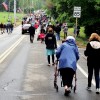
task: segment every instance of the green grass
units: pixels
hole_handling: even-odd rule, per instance
[[[76,36],[76,42],[79,47],[86,47],[87,41],[88,43],[88,38],[86,36],[84,32],[84,27],[81,27],[80,30],[80,34],[77,38]],[[73,32],[74,30],[74,28],[69,28],[68,31],[68,35],[74,36]],[[62,40],[64,35],[63,32],[64,31],[61,31],[61,36]]]
[[[14,22],[14,13],[9,12],[11,13],[7,12],[0,12],[0,24],[2,22],[3,23],[7,23],[8,19],[8,17],[13,24]],[[22,19],[23,15],[24,14],[17,13],[16,16],[16,23],[20,23]]]

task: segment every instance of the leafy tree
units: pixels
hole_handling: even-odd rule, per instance
[[[54,17],[56,13],[56,19],[60,21],[61,22],[67,21],[68,22],[70,21],[71,23],[75,23],[75,18],[73,18],[73,10],[74,6],[80,6],[81,8],[81,17],[82,18],[78,19],[78,23],[81,25],[85,26],[85,31],[87,34],[87,35],[91,34],[92,31],[93,32],[97,31],[95,30],[100,30],[100,24],[99,26],[100,22],[100,17],[99,19],[100,13],[100,0],[95,1],[97,0],[49,0],[49,2],[51,1],[53,5],[51,10],[50,8],[49,10],[49,7],[47,7],[49,11],[51,11],[50,15],[51,13]],[[91,32],[89,30],[88,30],[87,26],[88,27],[90,26]],[[91,28],[92,25],[92,30]],[[54,8],[54,12],[53,10]]]

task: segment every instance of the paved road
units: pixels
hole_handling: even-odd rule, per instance
[[[27,71],[25,80],[23,89],[25,90],[23,91],[31,91],[30,95],[24,95],[22,96],[22,100],[26,99],[27,100],[39,100],[41,97],[41,100],[66,100],[66,97],[62,94],[64,94],[64,90],[61,86],[60,88],[60,77],[58,77],[58,81],[59,91],[57,94],[56,91],[53,87],[53,82],[54,76],[53,78],[54,72],[54,68],[53,66],[49,67],[45,65],[47,64],[45,53],[45,45],[40,43],[37,43],[37,42],[33,44],[32,51],[30,52],[31,54],[29,58],[33,59],[31,60],[29,60],[27,67]],[[95,93],[95,89],[93,85],[93,92],[91,92],[91,93],[86,90],[87,83],[87,79],[85,75],[83,75],[81,71],[78,68],[77,73],[77,90],[75,94],[72,91],[72,94],[68,97],[67,98],[70,100],[99,100],[99,98]],[[80,68],[80,67],[84,69],[87,73],[86,62],[86,60],[85,60],[82,55],[78,63],[78,67]],[[81,48],[80,51],[81,52],[82,52]]]
[[[2,51],[2,47],[5,51],[5,47],[7,50],[11,44],[16,42],[19,39],[23,37],[23,38],[19,44],[15,47],[5,60],[0,63],[0,69],[2,69],[2,71],[0,73],[0,100],[98,100],[100,99],[100,95],[97,95],[95,92],[95,86],[94,81],[92,87],[92,92],[88,92],[86,89],[87,83],[87,72],[86,59],[83,54],[84,49],[80,48],[79,47],[80,55],[80,60],[78,61],[77,80],[77,88],[76,93],[73,93],[73,89],[71,94],[69,97],[65,97],[64,94],[64,88],[60,86],[60,82],[61,80],[59,76],[58,79],[59,92],[57,93],[53,86],[54,74],[54,66],[47,67],[46,51],[45,48],[45,44],[40,42],[36,40],[37,36],[37,34],[35,35],[35,39],[33,43],[30,43],[28,35],[21,35],[21,32],[18,30],[20,27],[14,32],[15,33],[10,35],[18,38],[15,39],[10,41],[8,48],[5,42],[5,44],[0,43],[3,45],[0,47],[0,51]],[[2,39],[9,37],[7,34],[6,36],[2,37]],[[5,40],[8,41],[8,39]],[[5,45],[6,47],[3,46]],[[74,81],[73,84],[74,86]]]

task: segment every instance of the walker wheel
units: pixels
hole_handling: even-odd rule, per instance
[[[63,87],[63,82],[61,80],[61,87]]]
[[[58,86],[56,86],[56,90],[58,93]]]
[[[76,85],[74,88],[74,94],[76,91]]]
[[[54,87],[58,93],[58,86],[54,81]]]

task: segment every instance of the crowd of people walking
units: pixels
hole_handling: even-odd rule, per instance
[[[72,85],[73,78],[77,70],[77,62],[79,59],[79,54],[78,47],[76,43],[76,38],[73,36],[69,36],[68,32],[68,28],[67,23],[61,24],[57,22],[56,23],[55,25],[51,25],[51,23],[48,23],[48,25],[41,23],[43,24],[39,25],[40,27],[40,35],[43,34],[41,35],[45,34],[44,40],[42,37],[46,46],[47,63],[49,64],[46,64],[50,67],[55,65],[55,60],[57,60],[59,62],[58,69],[62,78],[63,85],[65,90],[65,95],[68,95],[71,91],[70,89]],[[94,71],[95,77],[96,89],[96,93],[99,94],[100,92],[100,86],[99,88],[100,80],[99,74],[100,70],[100,65],[99,61],[100,55],[100,36],[96,33],[92,33],[90,37],[89,38],[89,42],[86,47],[86,50],[84,51],[84,55],[87,56],[88,75],[88,81],[87,90],[91,91],[91,84],[93,73],[93,69]],[[61,30],[63,30],[64,35],[63,40],[64,38],[64,42],[59,46],[61,47],[57,47],[57,41],[61,40],[60,35]],[[31,25],[30,29],[29,27],[30,35],[30,40],[32,43],[31,39],[31,36],[34,37],[35,31],[36,28]],[[79,34],[80,28],[80,26],[78,30],[77,28],[77,37]],[[52,58],[52,63],[51,61]],[[32,36],[31,34],[32,32]]]
[[[48,19],[43,17],[44,18],[38,19],[37,17],[34,21],[34,25],[32,22],[31,25],[29,28],[30,38],[30,42],[33,43],[35,33],[37,30],[39,26],[40,28],[39,36],[41,40],[41,43],[45,42],[46,52],[47,62],[49,67],[55,65],[55,60],[57,60],[59,62],[58,66],[58,70],[60,73],[61,78],[62,76],[62,80],[65,91],[65,96],[69,94],[71,92],[70,88],[71,89],[73,78],[77,70],[77,61],[78,61],[80,57],[79,56],[79,52],[78,47],[76,43],[76,36],[79,36],[80,32],[80,28],[79,24],[76,28],[76,24],[74,27],[73,36],[69,35],[68,31],[68,27],[67,23],[63,23],[55,22],[55,25],[52,25],[50,20],[49,22]],[[99,62],[100,56],[100,36],[96,33],[92,33],[86,46],[86,49],[84,50],[84,54],[87,58],[88,77],[87,91],[91,91],[91,86],[93,76],[93,72],[94,72],[96,87],[96,93],[99,94],[100,92],[100,75],[99,77],[100,69],[100,60]],[[12,33],[13,29],[13,23],[8,22],[7,24],[0,23],[0,28],[1,34],[4,34],[6,31],[9,35],[9,33]],[[62,44],[58,47],[56,42],[61,40],[61,30],[63,33],[63,38],[64,40]],[[52,60],[52,65],[51,62],[51,58]],[[39,39],[38,37],[37,41]],[[58,73],[57,74],[58,76]]]
[[[50,55],[52,58],[52,64],[53,66],[55,63],[55,59],[58,59],[59,63],[59,67],[58,68],[60,72],[60,74],[62,77],[63,85],[65,89],[65,95],[68,95],[70,92],[70,90],[72,83],[73,78],[76,72],[77,66],[77,62],[79,59],[79,53],[78,48],[76,44],[76,41],[74,36],[69,36],[67,35],[68,31],[68,28],[66,24],[63,29],[64,29],[65,34],[64,36],[65,42],[61,44],[59,48],[57,48],[57,41],[60,40],[60,34],[61,28],[58,24],[58,22],[56,26],[51,26],[51,24],[48,28],[45,39],[46,48],[47,52],[47,56],[48,66],[52,65],[51,64],[50,63]],[[100,92],[99,83],[100,85],[100,76],[99,78],[100,66],[99,60],[100,54],[100,37],[97,33],[93,33],[93,35],[92,33],[89,39],[89,43],[88,43],[85,51],[84,52],[85,56],[87,56],[88,75],[88,81],[87,90],[91,91],[91,84],[93,73],[93,69],[94,71],[96,87],[96,93],[99,94]],[[56,56],[58,58],[55,58],[55,54]],[[56,48],[56,53],[55,51]]]
[[[9,33],[7,34],[12,33],[14,27],[13,23],[10,23],[10,22],[6,24],[4,23],[5,24],[1,23],[0,24],[0,28],[1,34],[5,33]]]

